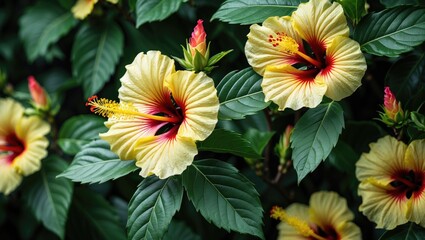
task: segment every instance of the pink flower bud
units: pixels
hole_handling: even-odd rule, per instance
[[[189,40],[189,43],[192,56],[195,56],[197,50],[204,56],[206,52],[206,34],[203,25],[203,20],[199,19],[197,22],[197,24],[194,29]]]
[[[390,119],[395,120],[396,114],[401,111],[400,103],[398,102],[397,101],[394,95],[391,91],[389,87],[385,87],[384,92],[384,110],[386,114]]]
[[[42,108],[47,107],[48,103],[47,95],[45,91],[39,84],[33,76],[29,76],[28,79],[28,85],[31,96],[34,103],[37,107],[41,107]]]

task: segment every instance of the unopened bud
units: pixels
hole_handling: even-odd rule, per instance
[[[29,76],[28,79],[28,84],[29,90],[32,98],[33,104],[34,102],[35,107],[44,109],[48,108],[48,97],[46,92],[39,84],[33,76]]]

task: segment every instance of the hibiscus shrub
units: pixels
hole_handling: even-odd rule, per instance
[[[0,5],[0,239],[258,239],[425,239],[425,2],[418,0],[345,1],[341,0],[168,0],[5,0]]]

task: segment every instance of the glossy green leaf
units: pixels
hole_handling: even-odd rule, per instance
[[[29,8],[21,18],[19,22],[20,30],[19,35],[24,44],[25,50],[29,60],[31,61],[35,60],[37,56],[42,56],[46,54],[49,46],[59,40],[59,38],[68,33],[77,22],[70,11],[61,7],[56,1],[41,1]]]
[[[147,22],[151,22],[156,21],[163,20],[169,16],[173,13],[177,12],[180,7],[182,0],[137,0],[136,5],[136,28],[143,24]]]
[[[127,223],[128,234],[128,238],[133,240],[148,239],[161,239],[165,233],[174,215],[180,208],[183,195],[183,189],[180,177],[170,177],[166,179],[160,179],[155,176],[150,176],[142,181],[129,203],[129,215]]]
[[[35,217],[42,222],[45,227],[53,232],[63,240],[65,237],[65,225],[73,191],[73,186],[72,182],[65,178],[58,179],[55,177],[67,167],[67,162],[56,156],[50,156],[42,161],[42,169],[29,177],[23,186],[23,196],[27,204],[34,213]]]
[[[362,51],[379,56],[395,57],[402,53],[410,51],[416,46],[425,41],[425,8],[422,8],[410,6],[402,6],[389,9],[379,12],[366,15],[359,23],[355,30],[353,38],[358,41],[361,46]]]
[[[269,130],[267,117],[263,110],[253,115],[249,115],[244,119],[228,121],[229,120],[219,120],[217,124],[216,129],[221,128],[237,132],[242,134],[249,130],[250,128],[254,128],[265,132]]]
[[[351,19],[355,26],[358,22],[359,22],[362,17],[362,16],[366,14],[366,10],[365,5],[366,1],[364,0],[348,0],[350,1],[342,0],[337,0],[336,2],[340,3],[342,6],[346,15]]]
[[[226,75],[217,86],[217,90],[220,102],[219,119],[225,120],[236,119],[243,119],[245,116],[254,114],[259,111],[267,107],[270,104],[264,101],[264,95],[261,87],[262,77],[253,71],[252,68],[247,68],[240,71],[233,71]]]
[[[425,239],[425,228],[422,227],[414,223],[408,223],[403,225],[396,228],[397,229],[387,231],[382,235],[380,236],[379,240],[421,240]]]
[[[354,174],[355,172],[355,164],[359,158],[359,154],[355,152],[351,146],[344,142],[340,140],[332,150],[328,157],[328,162],[334,166],[339,170],[343,172],[345,172],[349,174]]]
[[[380,0],[380,3],[386,7],[387,8],[389,8],[402,5],[425,5],[425,2],[422,0]]]
[[[201,240],[201,238],[198,234],[194,233],[188,225],[181,221],[176,220],[172,220],[170,224],[166,233],[162,239],[163,240]]]
[[[337,142],[344,125],[343,111],[340,105],[336,102],[332,101],[333,102],[321,104],[315,108],[308,110],[295,125],[290,141],[293,150],[292,155],[294,167],[297,173],[299,182],[309,173],[315,170],[320,163],[325,159],[326,159]]]
[[[87,98],[100,91],[106,82],[107,82],[114,71],[116,65],[123,51],[124,43],[123,33],[117,24],[111,21],[105,21],[100,24],[93,24],[87,23],[80,28],[76,36],[72,50],[72,63],[73,75],[83,87],[84,91],[84,96]]]
[[[205,219],[214,223],[215,225],[228,231],[232,230],[237,232],[250,234],[264,239],[262,228],[262,208],[258,193],[251,182],[238,172],[238,170],[228,163],[213,159],[207,159],[193,162],[183,174],[183,184],[190,200],[198,211],[203,215]]]
[[[401,101],[403,107],[406,107],[407,103],[416,95],[421,88],[425,87],[425,80],[423,77],[425,74],[425,52],[421,52],[420,54],[416,54],[407,56],[399,60],[393,64],[387,73],[386,77],[386,81],[395,95],[398,101]]]
[[[274,134],[274,132],[264,132],[253,128],[249,128],[247,132],[244,133],[243,137],[249,141],[256,152],[260,155],[262,154],[265,148]]]
[[[82,147],[93,140],[99,138],[99,133],[105,132],[108,130],[104,125],[105,119],[94,115],[80,115],[72,117],[65,121],[61,128],[59,132],[59,136],[58,143],[62,150],[67,154],[74,155],[81,151]]]
[[[261,23],[266,19],[271,16],[284,16],[289,15],[296,10],[301,1],[299,0],[226,0],[220,7],[217,12],[213,15],[211,20],[218,19],[222,21],[231,23],[232,24],[244,24],[246,25],[256,23]]]
[[[136,170],[137,168],[132,160],[120,160],[116,154],[110,151],[109,145],[106,141],[100,140],[96,140],[84,146],[81,152],[76,155],[71,165],[61,174],[57,177],[64,177],[70,179],[75,182],[88,183],[102,183],[107,181],[116,179]]]
[[[125,240],[127,239],[124,227],[120,223],[116,210],[100,195],[93,191],[83,188],[77,188],[75,192],[72,202],[69,214],[69,219],[67,225],[67,236],[71,239],[88,240],[92,239],[113,240]]]
[[[262,158],[254,149],[251,143],[247,140],[240,134],[229,130],[221,129],[216,129],[206,140],[197,143],[198,149],[200,151],[208,151],[220,153],[230,153],[238,156],[250,158]]]

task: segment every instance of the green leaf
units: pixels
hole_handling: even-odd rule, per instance
[[[243,137],[249,141],[252,145],[252,146],[257,153],[257,154],[262,155],[264,149],[267,145],[274,134],[274,132],[264,132],[253,128],[249,128],[247,132],[244,133]]]
[[[170,177],[166,179],[160,179],[155,176],[150,176],[142,181],[132,198],[129,204],[129,215],[127,224],[128,232],[128,238],[133,240],[146,239],[161,239],[164,234],[165,234],[174,214],[180,209],[183,195],[183,189],[180,177]]]
[[[387,8],[389,8],[401,5],[425,5],[425,2],[422,0],[379,0],[381,1],[379,2]]]
[[[245,116],[254,114],[259,111],[267,107],[270,103],[264,101],[264,95],[261,86],[262,77],[253,71],[252,68],[247,68],[237,72],[238,71],[233,71],[226,75],[217,86],[217,90],[220,102],[219,119],[223,120],[238,119],[243,119]]]
[[[403,225],[396,228],[396,229],[384,232],[385,233],[380,236],[379,240],[420,240],[425,239],[425,228],[422,227],[414,223],[408,223]]]
[[[77,22],[70,11],[63,8],[55,1],[41,1],[34,6],[29,8],[21,18],[19,22],[20,30],[19,35],[24,44],[25,50],[28,57],[29,61],[34,61],[36,57],[45,55],[49,46],[57,41],[62,36],[69,32],[71,28],[75,26]]]
[[[409,6],[402,6],[389,9],[376,13],[366,15],[359,23],[355,30],[353,38],[358,41],[361,46],[362,51],[379,56],[395,57],[402,53],[412,50],[414,46],[421,44],[425,39],[425,10],[424,8]]]
[[[230,153],[238,156],[250,158],[262,158],[254,149],[251,143],[247,140],[240,134],[229,130],[221,129],[215,129],[209,137],[205,140],[197,143],[198,151],[208,151],[220,153]]]
[[[397,100],[402,102],[403,109],[405,108],[407,103],[418,93],[417,91],[425,86],[425,80],[422,78],[425,74],[425,52],[421,52],[421,54],[416,54],[407,56],[402,58],[393,64],[387,73],[386,77],[386,81],[396,96]]]
[[[343,111],[340,105],[336,101],[331,101],[333,102],[321,104],[315,108],[308,110],[300,119],[296,124],[290,139],[292,150],[293,148],[292,156],[294,163],[294,167],[298,176],[298,183],[309,173],[315,170],[320,163],[325,159],[326,159],[337,142],[344,125]]]
[[[76,36],[72,50],[72,61],[73,75],[83,87],[85,98],[89,97],[101,90],[105,83],[107,82],[114,71],[116,65],[123,51],[124,41],[123,34],[121,30],[115,22],[105,21],[100,24],[93,24],[87,23],[80,28]]]
[[[354,174],[355,172],[355,164],[359,158],[359,154],[355,152],[351,146],[344,142],[340,140],[332,150],[328,157],[328,162],[334,166],[339,170],[343,172],[345,172],[349,174]]]
[[[177,12],[180,7],[182,0],[137,0],[136,5],[136,28],[143,24],[147,22],[151,22],[156,21],[163,20],[169,16],[173,13]]]
[[[337,2],[341,4],[343,8],[346,15],[351,19],[355,26],[358,22],[359,22],[363,15],[366,14],[366,10],[365,5],[366,1],[364,0],[354,0],[356,1],[351,0],[347,1],[343,0],[337,0]]]
[[[167,231],[162,240],[201,240],[201,237],[193,232],[190,227],[185,224],[184,222],[175,220],[172,220],[170,225],[169,226]]]
[[[227,22],[233,24],[240,24],[247,25],[255,23],[261,23],[267,18],[271,16],[284,16],[289,15],[298,8],[298,5],[303,1],[299,0],[226,0],[220,7],[217,12],[213,15],[211,20],[218,19],[222,21]]]
[[[84,188],[76,189],[69,213],[69,219],[67,225],[67,236],[70,239],[88,240],[92,239],[113,240],[127,240],[124,228],[120,223],[116,210],[101,196],[94,192]]]
[[[137,168],[134,163],[134,161],[126,160],[120,160],[117,155],[109,150],[109,145],[106,141],[100,140],[96,140],[84,146],[81,152],[76,155],[71,165],[62,173],[57,177],[65,177],[75,182],[88,183],[102,183],[107,181],[116,179],[136,170]]]
[[[56,156],[50,156],[42,161],[42,168],[37,172],[26,179],[23,189],[24,198],[29,207],[32,209],[36,218],[43,223],[45,227],[53,232],[63,240],[65,236],[65,225],[73,191],[73,183],[67,179],[58,179],[55,177],[67,167],[67,162]]]
[[[187,192],[188,197],[195,207],[204,217],[207,221],[211,221],[218,227],[223,228],[227,231],[235,231],[250,234],[264,239],[262,228],[262,208],[258,193],[251,182],[238,172],[238,170],[228,163],[213,159],[197,160],[185,170],[182,175],[183,179],[183,185]]]
[[[94,115],[80,115],[72,117],[65,121],[61,128],[59,132],[59,136],[58,143],[62,150],[67,154],[74,155],[81,151],[82,147],[93,140],[99,138],[99,133],[105,132],[107,129],[104,125],[105,119]]]

